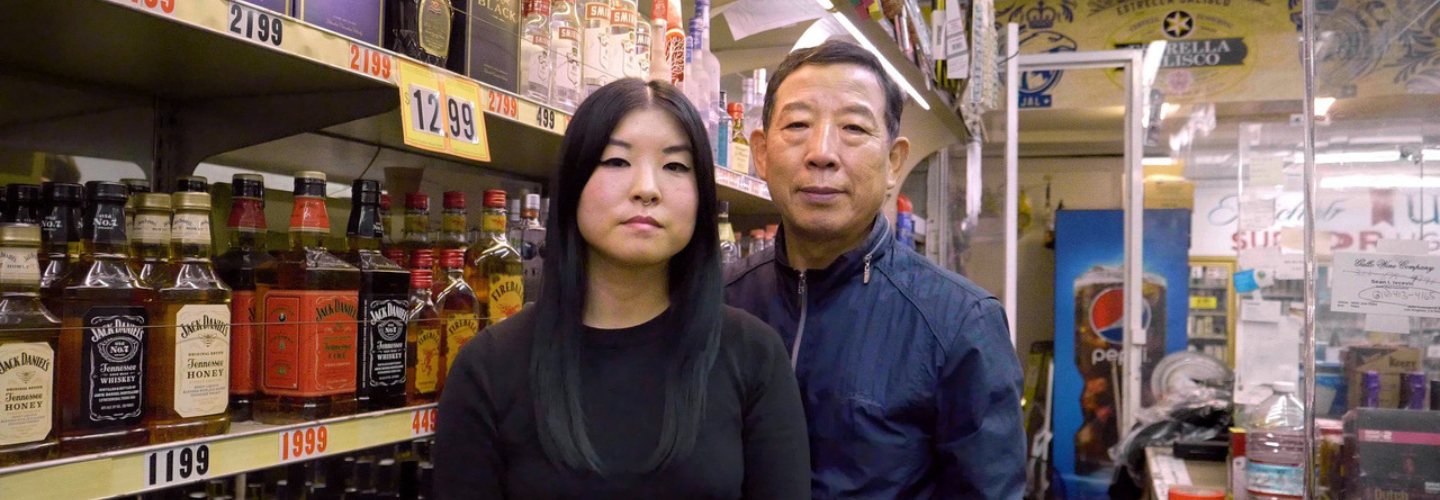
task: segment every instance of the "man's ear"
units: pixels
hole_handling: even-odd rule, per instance
[[[894,191],[910,150],[910,144],[907,138],[903,137],[898,137],[893,141],[888,154],[887,191]]]
[[[755,165],[759,178],[768,182],[768,160],[765,151],[767,145],[765,132],[763,128],[758,128],[752,132],[750,137],[751,157]]]

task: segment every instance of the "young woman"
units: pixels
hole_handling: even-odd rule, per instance
[[[783,343],[768,326],[743,312],[723,305],[714,174],[706,132],[697,112],[672,85],[624,78],[600,89],[580,105],[563,140],[560,169],[553,193],[541,298],[535,305],[481,333],[465,346],[451,371],[439,406],[434,487],[439,499],[802,499],[810,496],[810,473],[805,418]]]

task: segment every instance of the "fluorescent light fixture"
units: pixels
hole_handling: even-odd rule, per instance
[[[804,31],[792,48],[791,52],[798,50],[815,47],[823,43],[840,30],[837,28],[831,29],[838,23],[822,17],[820,20],[814,23]],[[763,86],[765,83],[763,81],[758,84]]]
[[[819,5],[824,9],[828,11],[834,9],[833,3],[829,0],[816,0]]]
[[[1326,116],[1331,106],[1336,102],[1336,98],[1332,97],[1315,98],[1313,108],[1315,116]]]
[[[850,21],[843,13],[837,12],[832,14],[850,34],[865,48],[877,57],[882,66],[892,79],[896,81],[924,110],[929,111],[930,107],[926,100],[890,62]]]
[[[1181,106],[1177,104],[1166,103],[1162,105],[1160,114],[1160,118],[1162,121],[1169,115],[1177,111]]]
[[[1142,159],[1142,166],[1170,166],[1175,164],[1175,160],[1168,157],[1146,157]]]
[[[1440,177],[1422,177],[1413,175],[1391,174],[1383,174],[1379,175],[1345,175],[1325,178],[1320,181],[1319,187],[1323,189],[1371,188],[1440,188]]]
[[[1168,41],[1160,40],[1149,42],[1144,50],[1142,58],[1143,69],[1142,78],[1143,85],[1146,87],[1153,85],[1159,70],[1162,64]]]

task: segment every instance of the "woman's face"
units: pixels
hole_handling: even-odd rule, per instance
[[[690,143],[677,121],[659,109],[649,107],[631,112],[623,118],[613,132],[596,168],[581,193],[577,216],[579,231],[593,253],[623,265],[646,266],[665,263],[688,244],[695,229],[698,194]]]

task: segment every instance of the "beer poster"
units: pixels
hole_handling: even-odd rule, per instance
[[[1052,463],[1063,479],[1064,499],[1109,499],[1107,490],[1115,464],[1109,459],[1109,451],[1128,431],[1120,428],[1122,399],[1117,389],[1125,390],[1123,358],[1123,212],[1118,210],[1067,210],[1057,212],[1055,279],[1055,361],[1053,417],[1054,433]],[[1141,369],[1143,405],[1154,404],[1156,396],[1149,391],[1149,376],[1164,355],[1185,349],[1188,308],[1189,251],[1191,214],[1189,209],[1146,210],[1144,214],[1143,269],[1142,291],[1145,306],[1142,315],[1146,345]]]

